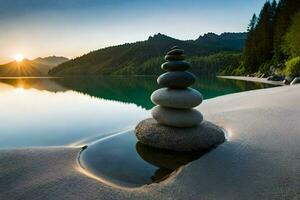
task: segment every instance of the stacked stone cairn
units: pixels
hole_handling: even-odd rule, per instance
[[[196,126],[203,121],[202,114],[197,110],[193,108],[201,104],[203,98],[202,97],[201,93],[196,90],[188,87],[195,83],[196,79],[194,75],[186,70],[187,70],[191,67],[190,64],[184,61],[185,59],[184,51],[175,46],[169,51],[165,57],[167,61],[166,63],[162,64],[161,68],[168,72],[161,75],[157,80],[160,86],[165,87],[155,91],[152,95],[151,99],[154,104],[159,105],[152,109],[152,117],[156,120],[161,124],[173,127],[179,127],[183,128]]]
[[[210,122],[204,121],[201,113],[194,108],[202,103],[203,98],[200,92],[189,87],[196,81],[196,77],[191,73],[187,71],[191,66],[189,63],[184,61],[185,59],[184,51],[176,46],[169,51],[165,57],[166,62],[160,67],[167,72],[161,75],[157,80],[158,84],[164,88],[154,91],[151,97],[152,102],[157,105],[152,109],[151,113],[153,118],[147,119],[139,123],[135,130],[136,135],[138,139],[142,144],[154,147],[177,151],[189,151],[207,149],[218,144],[222,143],[225,139],[223,131],[218,127]]]

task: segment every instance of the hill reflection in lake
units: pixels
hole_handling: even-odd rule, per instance
[[[128,103],[133,103],[148,110],[152,108],[153,104],[150,100],[151,93],[159,87],[156,82],[156,77],[146,76],[116,76],[114,77],[106,76],[100,77],[82,77],[45,79],[0,79],[0,81],[15,86],[13,87],[32,88],[40,90],[47,90],[53,92],[73,90],[82,93],[95,97],[100,98]],[[227,94],[256,89],[266,88],[272,86],[264,84],[233,80],[219,79],[215,77],[199,77],[197,82],[193,86],[194,88],[199,90],[203,95],[205,99],[211,98]]]

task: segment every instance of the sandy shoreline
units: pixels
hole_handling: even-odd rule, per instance
[[[235,80],[241,80],[251,82],[263,83],[268,84],[275,85],[279,85],[283,86],[285,84],[281,81],[270,81],[266,79],[268,78],[261,78],[253,77],[237,76],[216,76],[219,78]]]
[[[295,199],[300,198],[300,122],[300,98],[299,85],[294,86],[270,88],[222,96],[205,101],[199,108],[207,119],[225,128],[229,133],[229,140],[204,156],[184,167],[170,178],[159,184],[154,184],[135,189],[115,188],[107,185],[80,172],[76,159],[80,150],[79,148],[33,148],[14,150],[0,150],[0,199],[117,199]]]

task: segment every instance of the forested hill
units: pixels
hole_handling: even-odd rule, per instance
[[[78,75],[126,75],[145,75],[161,73],[159,66],[164,62],[163,57],[168,50],[173,46],[177,45],[184,49],[189,60],[195,64],[193,65],[202,64],[202,66],[192,66],[195,68],[203,67],[203,70],[197,69],[196,72],[208,72],[207,70],[217,72],[224,62],[229,64],[233,63],[237,63],[240,58],[239,52],[243,49],[246,37],[246,33],[225,33],[218,35],[212,33],[208,33],[195,40],[189,40],[185,41],[172,38],[162,34],[157,34],[148,38],[148,40],[139,42],[110,47],[94,51],[87,54],[64,63],[53,69],[48,73],[51,75],[67,76]],[[218,59],[213,61],[214,58]]]

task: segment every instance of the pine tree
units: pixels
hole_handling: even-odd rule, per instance
[[[266,2],[260,14],[256,29],[256,33],[259,40],[256,45],[257,49],[258,57],[258,64],[260,65],[264,63],[266,61],[272,58],[273,44],[273,39],[272,34],[273,36],[272,27],[272,8],[270,3]],[[256,66],[254,67],[258,67],[260,66]]]
[[[248,31],[247,38],[245,46],[244,55],[244,67],[246,72],[250,72],[252,71],[251,68],[252,66],[256,65],[255,52],[254,53],[255,47],[255,31],[258,19],[255,13],[253,16],[248,26]]]
[[[277,5],[278,5],[276,0],[273,0],[272,4],[271,2],[272,16],[272,18],[273,20],[276,14],[277,9]]]
[[[254,13],[251,20],[250,21],[250,22],[247,29],[248,33],[254,31],[257,23],[257,19],[258,21],[256,14]]]
[[[259,70],[260,65],[261,65],[267,60],[272,59],[273,43],[273,18],[274,14],[273,5],[272,6],[268,0],[264,5],[261,11],[258,20],[255,15],[252,18],[248,27],[248,35],[244,55],[244,63],[245,71],[249,73],[255,72]]]

